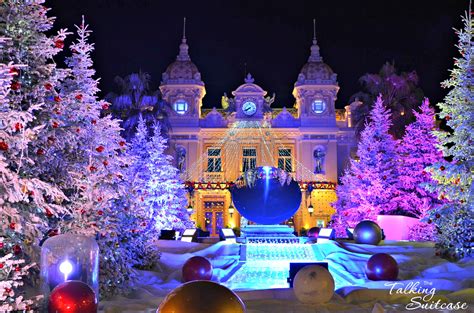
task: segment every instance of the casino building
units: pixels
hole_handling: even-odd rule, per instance
[[[301,207],[291,219],[285,222],[299,231],[315,226],[325,226],[334,212],[330,204],[336,200],[335,186],[356,146],[355,134],[351,124],[351,106],[346,106],[344,110],[335,110],[335,102],[339,88],[336,75],[328,65],[324,63],[315,36],[307,63],[303,65],[294,85],[293,94],[296,100],[292,108],[270,108],[275,96],[270,98],[249,73],[241,86],[237,86],[230,97],[224,96],[221,103],[225,108],[202,109],[203,99],[206,93],[205,84],[197,67],[191,60],[184,35],[176,61],[169,65],[163,74],[160,89],[164,98],[171,106],[168,113],[171,126],[168,153],[172,155],[189,191],[189,210],[196,225],[216,236],[221,227],[239,227],[249,222],[242,218],[233,206],[229,188],[243,172],[259,166],[272,166],[281,168],[299,182],[303,195]]]

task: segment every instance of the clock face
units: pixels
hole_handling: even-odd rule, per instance
[[[254,102],[248,101],[243,104],[242,109],[245,115],[250,116],[256,113],[256,104]]]

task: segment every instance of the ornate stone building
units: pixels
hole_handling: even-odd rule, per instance
[[[171,126],[169,146],[169,152],[175,159],[190,192],[189,199],[192,218],[198,226],[217,236],[220,227],[240,227],[241,222],[246,222],[233,207],[228,188],[245,170],[259,166],[275,166],[283,169],[292,175],[300,184],[303,194],[303,200],[299,210],[292,219],[285,223],[293,224],[297,231],[318,225],[325,226],[334,210],[330,205],[336,198],[334,190],[338,180],[356,146],[354,130],[351,126],[350,106],[343,110],[335,110],[335,102],[339,88],[336,75],[328,65],[323,62],[316,39],[314,37],[309,58],[296,79],[293,92],[296,101],[292,108],[272,109],[271,105],[274,100],[254,80],[249,73],[244,83],[236,88],[231,97],[223,96],[222,103],[224,108],[208,110],[202,108],[203,99],[206,93],[205,86],[197,67],[191,60],[184,35],[176,61],[169,65],[163,74],[160,89],[165,100],[172,105],[169,114]]]

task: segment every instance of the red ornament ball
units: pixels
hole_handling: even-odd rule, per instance
[[[18,75],[19,73],[19,69],[18,69],[14,67],[13,67],[11,68],[10,68],[9,72],[14,75]]]
[[[98,309],[97,299],[95,294],[91,287],[80,281],[67,281],[54,288],[50,296],[48,306],[48,313],[96,313]]]
[[[39,148],[36,153],[37,155],[41,156],[45,154],[45,150],[41,148]]]
[[[319,235],[320,229],[319,227],[313,227],[309,229],[307,234],[308,238],[310,238],[317,239]]]
[[[75,97],[75,99],[80,100],[84,99],[83,98],[83,95],[81,94],[77,94]]]
[[[21,253],[22,252],[22,248],[18,245],[14,245],[13,247],[13,251],[15,255],[17,255]]]
[[[126,143],[125,142],[125,141],[121,141],[120,140],[119,145],[123,147],[123,145],[124,147]]]
[[[53,128],[58,128],[59,127],[59,123],[57,122],[53,122],[52,125]]]
[[[21,83],[16,81],[13,81],[11,84],[11,89],[15,91],[20,89],[21,87]]]
[[[231,290],[226,287],[214,282],[208,281],[193,281],[181,285],[170,292],[162,302],[157,310],[157,313],[246,313],[245,305],[239,297]]]
[[[100,153],[104,151],[105,147],[104,149],[104,146],[98,146],[96,149],[96,151]]]
[[[55,47],[60,49],[64,48],[64,41],[59,39],[55,41]]]
[[[104,110],[107,110],[109,108],[109,104],[108,103],[104,103],[102,106],[103,111]]]
[[[397,279],[398,274],[399,270],[398,265],[396,261],[393,257],[388,254],[384,253],[377,253],[372,256],[368,261],[366,267],[366,274],[368,279],[373,281],[388,280],[392,281]]]
[[[213,268],[211,263],[207,258],[199,256],[194,256],[187,260],[183,266],[182,271],[183,281],[186,282],[198,280],[211,280],[213,272]]]
[[[45,84],[44,85],[45,89],[49,91],[50,90],[52,90],[52,86],[53,87],[51,83],[47,83]]]
[[[7,151],[9,147],[7,143],[3,141],[0,141],[0,150],[5,151]]]

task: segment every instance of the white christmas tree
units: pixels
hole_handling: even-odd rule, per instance
[[[455,59],[455,65],[451,73],[451,77],[442,84],[446,88],[452,88],[446,97],[444,102],[438,104],[441,110],[439,114],[440,118],[445,119],[450,132],[439,131],[435,132],[441,144],[440,146],[447,161],[435,163],[430,169],[432,176],[437,183],[428,185],[428,190],[437,192],[440,198],[448,202],[431,212],[431,221],[435,223],[438,230],[437,253],[444,257],[456,260],[473,254],[474,224],[474,187],[473,183],[474,163],[474,66],[473,28],[472,11],[470,14],[463,18],[464,24],[464,29],[457,32],[459,39],[458,46],[461,57]]]
[[[150,222],[147,226],[152,232],[167,229],[182,230],[191,226],[189,215],[186,210],[186,198],[184,185],[179,179],[179,172],[172,164],[172,157],[164,153],[166,148],[167,141],[161,134],[159,124],[155,124],[153,128],[153,134],[148,140],[147,128],[143,119],[140,117],[136,135],[132,142],[130,153],[137,158],[131,169],[129,176],[131,179],[131,188],[133,195],[137,200],[135,206],[137,210],[143,210],[143,214],[149,218]]]
[[[25,168],[31,165],[32,161],[27,155],[28,149],[41,127],[30,127],[34,119],[33,110],[40,109],[40,105],[33,105],[26,110],[14,110],[15,105],[11,101],[10,94],[12,86],[16,88],[12,81],[18,79],[19,69],[26,67],[17,65],[0,63],[0,224],[0,312],[25,311],[31,312],[38,308],[38,301],[41,297],[30,299],[24,299],[24,289],[25,281],[31,282],[31,270],[37,265],[31,262],[32,243],[37,242],[37,238],[42,236],[40,229],[46,225],[45,221],[41,218],[45,212],[57,212],[62,210],[56,204],[48,203],[45,198],[52,197],[56,199],[64,198],[63,194],[56,188],[36,177],[26,173]],[[10,41],[5,38],[0,38],[0,52],[4,54],[4,45]]]
[[[351,160],[350,167],[341,179],[342,185],[337,187],[338,201],[334,203],[337,212],[333,215],[332,224],[339,235],[345,235],[345,228],[353,227],[362,220],[376,220],[378,213],[389,213],[394,210],[395,204],[392,200],[395,193],[395,184],[397,180],[397,157],[395,147],[396,142],[388,132],[391,124],[389,111],[384,108],[382,97],[379,95],[370,114],[370,121],[361,134],[361,139],[358,146],[357,159]]]
[[[52,27],[52,19],[46,16],[47,9],[41,5],[43,1],[1,1],[0,11],[2,22],[2,34],[10,39],[6,42],[2,39],[1,60],[3,74],[7,66],[11,75],[2,77],[11,83],[6,91],[3,86],[0,113],[0,205],[1,244],[0,257],[4,272],[0,269],[2,280],[0,308],[7,307],[6,311],[35,309],[36,304],[29,301],[23,301],[21,284],[35,282],[38,272],[33,263],[38,260],[38,246],[48,231],[51,219],[66,214],[67,210],[60,205],[67,199],[55,182],[43,172],[44,138],[56,126],[52,110],[49,103],[54,102],[56,95],[54,86],[66,73],[57,69],[52,57],[62,49],[66,33],[63,29],[56,35],[48,36],[44,34]]]
[[[97,99],[98,85],[90,54],[93,50],[93,45],[87,41],[91,33],[84,21],[77,27],[77,40],[69,47],[73,55],[65,60],[70,69],[70,75],[64,79],[59,88],[63,105],[60,123],[56,135],[63,143],[54,145],[56,150],[54,154],[61,156],[58,160],[69,177],[58,174],[57,178],[65,177],[64,184],[70,183],[69,194],[72,217],[64,220],[60,223],[64,231],[91,236],[97,240],[100,250],[100,296],[105,297],[128,290],[130,282],[134,277],[132,267],[140,263],[143,256],[137,246],[141,240],[146,241],[142,228],[143,218],[123,205],[127,192],[124,178],[130,159],[126,153],[126,144],[120,133],[119,121],[108,115],[102,116],[101,111],[108,108],[109,103]]]

